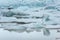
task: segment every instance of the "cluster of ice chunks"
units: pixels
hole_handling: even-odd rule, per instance
[[[51,10],[52,11],[54,12],[49,13],[50,12],[43,13],[42,11],[43,15],[42,20],[46,20],[44,21],[47,22],[47,25],[50,21],[51,24],[56,25],[57,24],[56,21],[58,22],[60,18],[56,18],[59,17],[60,14],[59,11],[55,11],[57,12],[53,11],[54,10],[57,9],[57,8],[53,6],[49,6],[45,8],[45,10],[48,9],[46,10],[53,9],[53,10]],[[7,11],[9,12],[3,13],[2,12],[3,16],[10,17],[14,15],[16,15],[19,16],[17,15],[22,16],[26,16],[30,14],[24,14],[20,13],[22,14],[18,13],[15,13],[11,11]],[[39,17],[35,17],[38,18],[39,18]],[[55,21],[53,20],[56,19]],[[35,13],[34,11],[33,13]],[[38,12],[36,13],[38,14]],[[57,13],[58,13],[58,14],[57,15]],[[45,15],[46,14],[48,15]],[[38,16],[39,15],[37,15],[37,16]],[[40,17],[40,18],[41,18],[42,17]]]
[[[56,12],[54,10],[60,11],[60,9],[55,7],[55,6],[47,6],[47,7],[45,7],[46,6],[46,4],[42,3],[39,2],[35,4],[35,2],[34,3],[33,2],[31,4],[25,4],[23,5],[23,4],[21,4],[22,6],[28,6],[33,8],[35,6],[35,7],[38,7],[39,6],[40,7],[40,6],[44,6],[45,8],[44,10],[50,10],[50,9],[53,9],[53,10],[51,10],[50,14],[48,11],[47,12],[43,14],[43,16],[42,16],[42,24],[40,25],[41,24],[37,25],[37,24],[35,25],[37,27],[31,27],[32,28],[31,31],[32,29],[40,29],[40,28],[44,28],[43,32],[44,31],[44,34],[47,34],[48,33],[49,34],[49,30],[45,28],[44,28],[44,25],[47,25],[50,24],[50,25],[57,25],[57,24],[60,24],[60,23],[59,23],[60,21],[59,20],[60,20],[60,16],[59,15],[60,15],[60,12]],[[20,26],[20,27],[18,27],[16,25],[14,27],[12,27],[13,25],[12,26],[9,24],[9,25],[7,24],[8,26],[5,25],[4,28],[6,28],[7,30],[10,30],[10,29],[16,31],[17,30],[17,31],[20,31],[20,30],[26,30],[27,32],[29,32],[30,28],[26,30],[26,27],[23,26],[23,27]],[[10,17],[14,15],[20,15],[21,16],[21,14],[16,14],[10,11],[6,13],[2,13],[3,14],[3,16]],[[36,11],[38,13],[39,11]],[[43,11],[42,13],[45,12]],[[57,15],[57,13],[59,14]],[[41,25],[43,25],[42,27]],[[21,29],[19,30],[19,28]],[[25,14],[23,15],[24,16]],[[44,15],[47,14],[47,15]],[[31,5],[31,4],[33,4]],[[31,13],[31,12],[30,13]],[[37,16],[38,16],[38,15]],[[37,17],[38,18],[38,17]],[[59,17],[59,18],[58,17]],[[36,25],[37,25],[37,26]],[[45,29],[46,29],[46,30]],[[47,32],[46,32],[47,31]]]
[[[45,18],[42,20],[44,20],[44,24],[49,25],[60,25],[59,21],[60,23],[60,18],[58,18],[52,15],[55,15],[53,14],[51,15],[49,15]],[[57,16],[58,16],[58,15],[57,14]]]
[[[44,25],[37,24],[33,24],[29,25],[31,24],[23,25],[18,25],[11,23],[7,24],[1,24],[2,28],[4,28],[4,30],[13,31],[23,33],[21,32],[25,32],[29,33],[35,31],[40,32],[41,30],[42,28],[43,30],[43,34],[47,36],[50,35],[50,31],[44,27],[41,27]],[[27,26],[31,25],[30,26],[30,27]],[[10,26],[10,24],[11,24],[11,25]],[[34,25],[35,25],[35,26],[34,27]],[[36,26],[37,26],[37,27],[36,28]]]
[[[25,16],[30,14],[19,13],[15,13],[11,11],[7,11],[9,12],[2,12],[2,16],[9,17],[13,17],[14,15],[21,16]]]

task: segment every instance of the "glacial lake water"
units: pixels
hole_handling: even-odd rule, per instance
[[[59,37],[60,33],[58,32],[56,31],[58,30],[50,30],[50,35],[48,36],[44,35],[43,32],[44,31],[39,32],[33,31],[35,32],[26,33],[28,32],[24,32],[18,33],[20,32],[9,31],[2,29],[0,29],[0,40],[60,40],[60,35]]]

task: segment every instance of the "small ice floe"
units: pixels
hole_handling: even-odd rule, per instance
[[[1,16],[0,18],[0,22],[9,22],[16,21],[16,18],[12,17],[5,17]]]
[[[50,15],[49,13],[49,15],[45,15],[42,22],[44,22],[44,24],[49,25],[59,25],[60,24],[59,21],[60,23],[60,18],[56,18],[56,15],[58,16],[60,15],[55,14]]]
[[[52,21],[47,21],[49,22],[44,22],[44,24],[49,25],[58,25],[56,22]]]
[[[15,27],[11,28],[13,27],[8,28],[4,28],[4,30],[13,31],[20,33],[25,32],[25,30],[28,28],[24,27],[20,26],[22,27],[16,27],[18,26]]]
[[[21,33],[25,32],[25,30],[21,30],[15,29],[3,29],[9,31],[10,32],[14,32]]]
[[[26,14],[22,12],[16,12],[16,13],[12,11],[7,11],[9,12],[2,12],[2,15],[5,17],[14,17],[12,16],[16,17],[27,16],[29,16],[29,14]]]
[[[11,24],[13,25],[7,24],[7,25],[3,27],[6,29],[25,29],[26,27],[18,25],[14,24],[16,25]]]

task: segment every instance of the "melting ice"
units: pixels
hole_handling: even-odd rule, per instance
[[[50,34],[49,30],[46,28],[51,28],[46,26],[49,25],[56,26],[57,28],[57,25],[60,25],[60,2],[59,4],[60,1],[59,0],[55,1],[57,0],[45,0],[47,1],[43,0],[16,0],[18,1],[14,0],[13,1],[11,0],[5,0],[5,2],[2,0],[0,0],[0,27],[6,29],[4,30],[13,31],[23,32],[27,31],[25,32],[39,31],[42,29],[43,29],[44,35],[46,35]],[[56,4],[56,2],[57,2],[57,3]]]

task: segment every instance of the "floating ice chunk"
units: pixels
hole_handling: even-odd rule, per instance
[[[0,17],[0,22],[7,22],[16,21],[16,18],[12,17]]]
[[[12,23],[8,24],[3,25],[5,24],[3,24],[2,27],[5,29],[11,29],[16,30],[14,29],[19,30],[25,30],[26,28],[27,27],[17,25]]]

